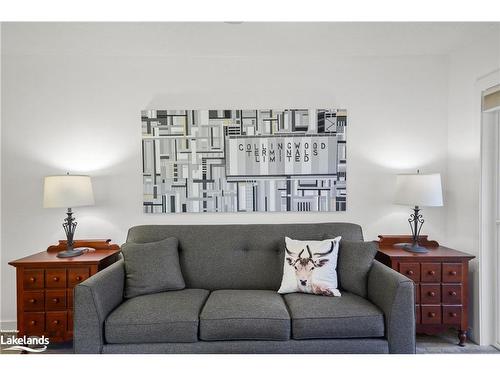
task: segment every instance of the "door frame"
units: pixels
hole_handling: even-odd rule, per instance
[[[479,253],[478,257],[479,267],[479,304],[478,308],[479,316],[479,345],[493,345],[500,347],[499,327],[500,303],[499,277],[500,267],[498,253],[497,231],[498,209],[498,185],[496,169],[498,165],[498,125],[492,126],[491,122],[497,115],[493,113],[486,113],[482,111],[482,98],[485,90],[500,84],[500,68],[479,78],[476,83],[475,91],[477,114],[480,123],[481,141],[481,152],[480,185],[479,194],[480,206],[479,229],[480,236],[479,241]]]

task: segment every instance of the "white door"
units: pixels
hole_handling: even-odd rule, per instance
[[[492,209],[490,218],[492,225],[485,224],[492,229],[490,246],[492,251],[490,259],[483,259],[483,261],[490,262],[491,290],[492,295],[491,302],[491,316],[492,320],[491,341],[496,347],[500,349],[500,262],[500,109],[483,113],[482,117],[483,125],[490,128],[489,134],[492,139],[489,149],[487,150],[491,157],[491,170],[492,179],[490,180],[491,186],[491,197],[490,204]]]
[[[485,97],[491,93],[496,93],[500,87],[500,69],[480,82],[479,87],[481,94],[477,96],[482,98],[481,110],[481,196],[480,238],[479,259],[479,299],[475,301],[479,306],[479,310],[473,311],[479,315],[479,340],[480,345],[495,345],[500,349],[500,230],[500,102],[495,101],[487,107]]]
[[[496,231],[495,235],[496,239],[496,247],[495,251],[496,257],[496,268],[494,272],[496,276],[495,283],[496,287],[495,288],[496,301],[495,316],[496,333],[495,338],[495,346],[500,349],[500,111],[495,111],[494,114],[495,117],[492,122],[493,122],[496,129],[496,155],[495,178],[496,218]]]

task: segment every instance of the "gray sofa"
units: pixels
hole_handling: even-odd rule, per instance
[[[327,297],[296,293],[285,295],[276,294],[283,274],[284,236],[300,239],[320,240],[340,235],[345,240],[363,240],[361,226],[348,223],[320,223],[315,224],[225,225],[150,225],[133,227],[129,230],[127,242],[143,243],[156,241],[173,236],[179,239],[179,257],[187,289],[146,295],[124,300],[125,272],[122,259],[75,287],[74,310],[74,353],[415,353],[414,285],[409,279],[376,261],[372,265],[367,278],[367,299],[342,290],[342,297]]]

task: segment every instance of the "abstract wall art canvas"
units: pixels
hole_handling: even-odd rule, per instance
[[[268,110],[145,110],[141,112],[142,126],[142,169],[144,190],[143,207],[145,213],[220,212],[321,212],[346,210],[346,141],[347,111],[338,109],[292,109]]]

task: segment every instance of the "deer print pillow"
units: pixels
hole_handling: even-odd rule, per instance
[[[339,245],[341,238],[340,236],[333,239],[329,239],[321,241],[305,241],[295,240],[285,237],[285,249],[284,270],[282,282],[278,293],[283,294],[297,292],[316,294],[327,296],[341,296],[338,287],[337,274],[336,270]]]

